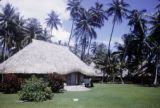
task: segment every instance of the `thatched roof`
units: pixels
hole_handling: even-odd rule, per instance
[[[94,72],[94,76],[97,77],[103,77],[103,73],[101,70],[96,68],[96,64],[93,62],[91,62],[90,67],[93,68]],[[106,76],[106,72],[105,75],[104,76]]]
[[[60,74],[67,74],[73,72],[80,72],[83,74],[91,76],[94,76],[94,73],[91,67],[88,66],[83,62],[75,55],[71,52],[69,50],[67,47],[53,44],[42,41],[37,40],[33,40],[33,42],[17,53],[5,61],[1,64],[0,65],[0,73],[28,73],[26,74],[32,73],[43,74],[48,73],[52,73],[54,72]]]

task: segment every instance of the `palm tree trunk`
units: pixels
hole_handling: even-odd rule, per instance
[[[156,70],[154,82],[154,83],[152,84],[157,85],[157,76],[158,70],[158,66],[156,66]]]
[[[112,80],[113,84],[115,81],[115,75],[112,76],[113,80],[112,78],[113,82]]]
[[[51,29],[51,37],[52,35],[53,29]]]
[[[68,48],[69,46],[72,35],[73,29],[74,21],[72,21],[71,33],[70,34],[68,42]]]
[[[83,61],[84,60],[84,55],[85,55],[85,46],[86,46],[86,40],[85,40],[85,43],[83,43],[84,40],[82,40],[82,38],[81,39],[82,40],[82,43],[81,44],[82,44],[81,60]],[[86,31],[84,31],[82,35],[84,37],[84,35]],[[86,38],[85,38],[86,39]]]
[[[112,38],[115,25],[115,21],[114,20],[111,33],[108,46],[108,53],[110,59],[110,46]]]
[[[89,54],[90,48],[90,47],[92,39],[89,40],[88,52],[88,57],[90,53]]]
[[[159,68],[158,59],[156,62],[156,69],[154,82],[153,84],[156,86],[157,85],[157,81],[158,69]],[[158,57],[157,56],[157,58],[158,58]]]
[[[125,62],[125,58],[128,46],[129,42],[128,43],[126,46],[125,51],[123,55],[121,64],[119,65],[121,65],[120,68],[120,72],[121,76],[120,74],[121,83],[124,84],[124,82],[122,78],[122,72],[123,74],[122,67],[121,67],[124,60]]]
[[[103,70],[102,82],[103,83],[104,83],[105,73]]]
[[[86,47],[86,41],[82,46],[82,47],[81,60],[83,61],[85,59]]]
[[[2,53],[3,59],[4,62],[5,60],[5,55],[6,51],[5,53],[6,49],[6,34],[4,38]]]
[[[84,58],[84,45],[82,45],[81,54],[81,59],[83,62]]]
[[[120,76],[121,84],[125,84],[124,83],[122,76],[122,72]]]

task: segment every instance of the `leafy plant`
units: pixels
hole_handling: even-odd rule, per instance
[[[41,79],[39,79],[34,76],[33,75],[30,79],[26,80],[25,84],[22,86],[22,90],[19,92],[19,96],[20,100],[27,101],[33,101],[37,102],[41,101],[45,101],[52,98],[53,95],[51,90],[48,86],[47,88],[47,83],[43,83],[45,82]]]
[[[5,76],[4,74],[3,83],[1,85],[2,87],[2,91],[5,93],[15,93],[21,89],[21,87],[22,79],[17,77],[15,74],[6,74]]]
[[[53,74],[48,75],[49,86],[51,87],[52,92],[60,92],[60,90],[64,88],[64,80],[63,76],[59,75],[55,73]]]

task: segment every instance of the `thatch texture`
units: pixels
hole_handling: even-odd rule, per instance
[[[94,76],[97,77],[103,77],[103,72],[99,69],[96,68],[96,65],[93,61],[90,65],[91,69],[92,67],[94,71]],[[105,74],[105,76],[106,76],[106,75]]]
[[[0,73],[24,73],[28,74],[33,73],[40,74],[53,73],[53,72],[64,75],[73,72],[80,72],[83,74],[90,76],[94,76],[94,72],[93,69],[88,66],[83,62],[75,55],[71,52],[69,50],[67,47],[62,46],[49,43],[43,41],[33,40],[33,42],[17,53],[1,64],[0,65]]]

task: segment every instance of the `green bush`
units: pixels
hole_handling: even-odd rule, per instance
[[[49,87],[48,88],[46,83],[43,83],[45,82],[41,79],[39,79],[34,76],[33,76],[29,79],[25,81],[27,82],[23,85],[22,86],[22,90],[19,92],[20,100],[27,101],[37,101],[35,102],[44,101],[52,98],[53,95],[51,90]]]
[[[17,78],[19,77],[14,74],[6,74],[2,77],[5,77],[3,79],[3,83],[1,83],[1,86],[2,90],[1,91],[5,93],[15,93],[21,89],[22,78],[21,80],[21,78]]]
[[[55,73],[51,74],[49,74],[48,77],[49,87],[51,87],[52,92],[60,92],[60,89],[61,91],[64,87],[64,77],[61,75],[59,75]]]

